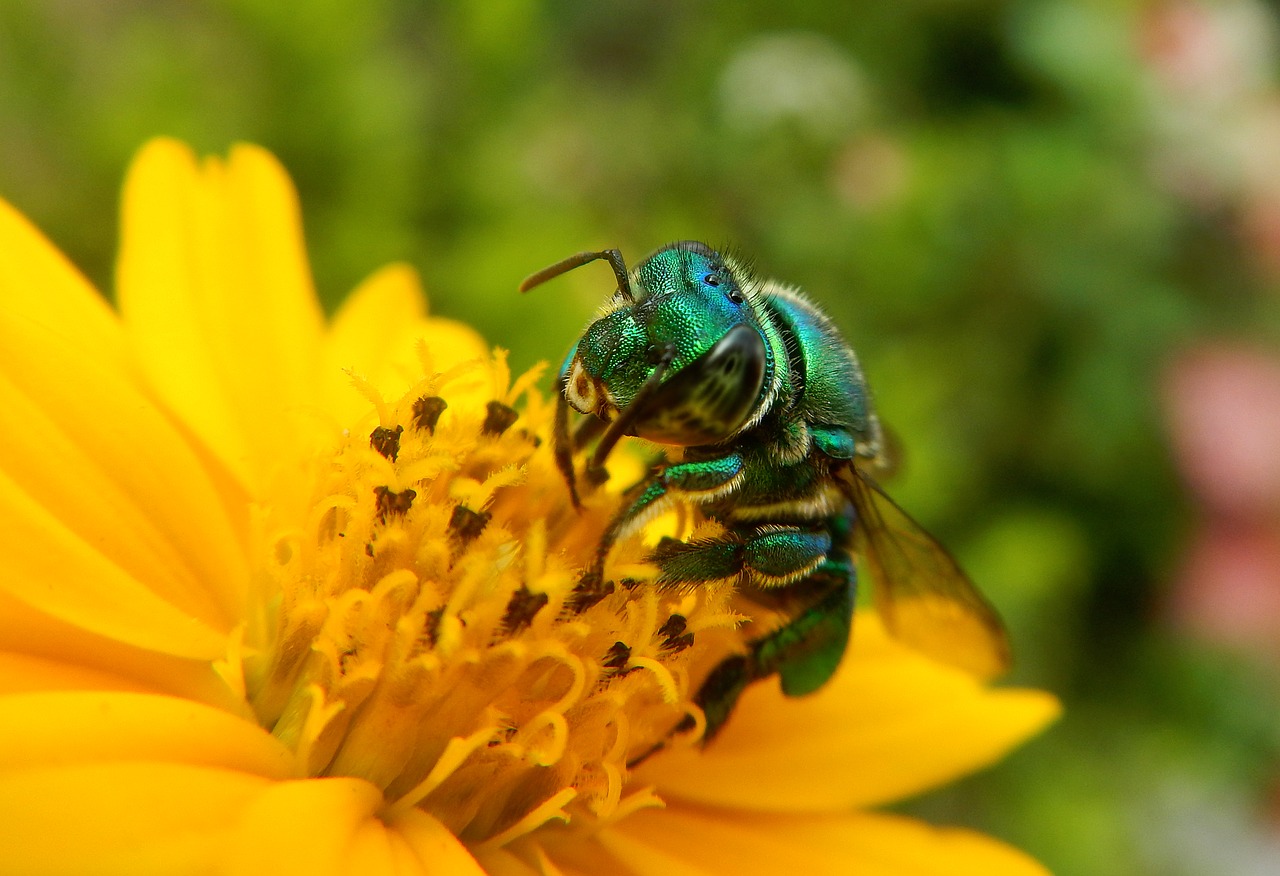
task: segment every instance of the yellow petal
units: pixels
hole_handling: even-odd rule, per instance
[[[0,696],[19,693],[62,690],[100,690],[150,692],[150,688],[140,681],[103,668],[83,666],[21,653],[0,652]]]
[[[482,876],[485,872],[451,832],[435,818],[419,809],[411,809],[399,814],[389,825],[413,852],[417,860],[423,863],[423,870],[432,876],[443,874],[450,876]]]
[[[118,265],[118,292],[121,311],[145,372],[169,406],[252,491],[262,486],[293,437],[293,424],[281,411],[313,403],[322,317],[306,264],[297,199],[288,177],[272,156],[257,147],[237,146],[226,163],[210,160],[198,168],[190,150],[175,141],[157,140],[142,149],[127,178],[124,197],[122,249]]]
[[[119,691],[53,691],[0,696],[0,773],[38,766],[117,761],[169,762],[225,768],[276,779],[292,776],[296,759],[290,750],[263,729],[245,719],[202,704],[171,697]]]
[[[281,782],[268,788],[243,811],[230,850],[227,874],[305,873],[312,876],[381,871],[350,866],[346,857],[365,824],[373,818],[382,800],[379,790],[364,780],[348,778]],[[368,842],[359,843],[368,855]]]
[[[0,837],[4,872],[29,876],[45,874],[191,874],[215,872],[228,847],[237,818],[273,781],[241,772],[181,764],[116,762],[90,763],[0,772]],[[325,825],[312,826],[319,833]]]
[[[266,790],[244,813],[232,843],[228,874],[243,876],[254,874],[304,873],[308,876],[410,872],[455,876],[482,876],[482,872],[465,848],[442,825],[424,812],[405,816],[388,827],[376,818],[383,799],[377,787],[353,777],[282,782]],[[394,864],[413,862],[409,870],[390,869]]]
[[[70,362],[92,362],[96,366],[119,367],[124,358],[126,348],[116,318],[101,296],[47,239],[10,205],[0,199],[0,309],[10,321],[30,324],[32,330],[63,338],[67,347],[78,350],[78,357]]]
[[[182,697],[232,711],[243,707],[243,701],[215,672],[209,660],[185,659],[131,646],[52,617],[0,591],[0,671],[0,693],[43,690],[94,689],[148,691]]]
[[[419,874],[426,873],[425,869],[403,838],[376,819],[367,819],[359,824],[353,833],[345,854],[346,865],[339,872],[346,874],[352,873]]]
[[[504,848],[483,851],[478,857],[483,867],[483,872],[489,876],[559,876],[559,870],[549,872],[545,869],[539,869]],[[614,872],[620,872],[615,861]]]
[[[674,749],[660,753],[639,767],[637,780],[654,784],[662,797],[771,812],[818,812],[877,806],[927,789],[992,763],[1054,719],[1061,710],[1055,698],[1038,691],[989,689],[965,672],[934,663],[889,638],[872,612],[861,612],[856,622],[850,654],[832,681],[814,695],[788,700],[774,680],[748,688],[723,732],[704,750]]]
[[[375,817],[382,795],[364,780],[346,778],[275,781],[245,772],[180,763],[114,762],[92,763],[0,771],[0,848],[5,849],[0,870],[27,875],[84,873],[155,874],[217,873],[232,876],[275,876],[286,873],[327,874],[444,874],[448,876],[484,876],[465,848],[431,817],[419,811],[387,827]]]
[[[709,876],[713,874],[753,874],[802,873],[811,876],[1003,876],[1048,876],[1046,869],[1025,854],[979,834],[965,830],[939,829],[902,817],[862,813],[839,815],[775,815],[732,813],[680,807],[667,810],[646,810],[635,814],[600,835],[600,842],[639,876]]]
[[[0,588],[44,612],[94,632],[133,645],[183,657],[220,657],[225,651],[225,635],[159,597],[102,554],[17,487],[12,480],[0,472],[0,507],[4,514],[4,525],[0,527],[0,556],[4,557],[4,576],[0,581]]]
[[[425,317],[425,298],[415,272],[406,265],[392,264],[370,276],[346,300],[336,314],[326,340],[324,356],[325,411],[336,414],[341,425],[348,425],[370,408],[369,402],[352,387],[351,372],[360,377],[387,399],[398,398],[410,384],[424,377],[418,345],[425,342],[434,371],[444,371],[463,361],[488,358],[488,348],[476,330],[455,321]]]
[[[8,492],[41,509],[73,538],[163,599],[210,625],[223,625],[241,612],[245,579],[241,547],[220,493],[188,443],[141,392],[127,362],[119,325],[97,296],[38,233],[6,206],[0,206],[0,429],[0,471],[8,476]],[[56,587],[59,574],[56,553],[27,558],[51,574],[40,586]],[[0,519],[9,519],[10,509],[0,502]]]
[[[0,478],[7,483],[3,493],[14,501],[30,502],[56,519],[81,544],[164,601],[214,627],[229,627],[238,606],[220,604],[216,597],[221,588],[207,586],[203,571],[174,543],[185,534],[172,531],[175,516],[165,512],[165,506],[143,509],[129,492],[141,478],[130,476],[130,470],[145,469],[152,461],[135,460],[125,468],[107,469],[95,455],[102,455],[108,441],[96,442],[100,429],[90,436],[68,434],[40,403],[19,390],[4,374],[0,374]],[[47,567],[50,578],[61,579],[65,572],[50,554],[33,558]],[[118,411],[114,422],[125,423],[138,411]],[[78,419],[64,408],[62,420],[74,422]],[[0,503],[4,517],[19,513]],[[138,447],[135,454],[146,455],[150,447]],[[40,545],[31,544],[27,552],[41,551]],[[162,531],[169,523],[171,532]],[[189,543],[199,536],[185,538]]]

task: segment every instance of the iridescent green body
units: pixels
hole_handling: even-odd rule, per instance
[[[747,653],[729,659],[710,674],[695,698],[706,714],[708,739],[723,725],[742,689],[751,681],[777,673],[786,695],[802,695],[820,688],[836,670],[849,639],[856,577],[851,549],[873,562],[886,588],[941,595],[992,631],[997,652],[1004,648],[998,621],[944,551],[871,483],[864,472],[882,462],[882,434],[859,362],[832,322],[796,290],[775,282],[756,282],[740,264],[700,243],[684,241],[657,250],[628,273],[617,250],[576,255],[525,280],[524,289],[599,257],[611,262],[619,288],[563,362],[556,442],[557,458],[577,501],[572,450],[601,435],[585,471],[590,482],[604,480],[603,461],[621,435],[636,435],[671,448],[665,461],[629,495],[630,502],[605,531],[599,560],[578,585],[577,604],[584,607],[610,591],[602,577],[604,560],[615,541],[674,502],[693,506],[725,528],[721,537],[686,541],[665,539],[652,554],[663,583],[677,588],[735,576],[746,596],[780,611],[787,621],[752,640]],[[570,438],[568,409],[592,417]]]

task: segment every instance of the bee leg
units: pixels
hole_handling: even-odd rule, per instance
[[[576,611],[584,610],[611,592],[611,586],[603,580],[603,564],[616,541],[636,526],[649,519],[673,494],[694,503],[705,503],[731,490],[743,467],[742,457],[736,453],[713,459],[669,465],[660,469],[646,482],[642,482],[631,504],[615,516],[601,538],[596,561],[583,575],[575,589],[571,604]]]
[[[855,569],[847,554],[836,552],[819,566],[808,578],[787,587],[781,595],[798,600],[802,597],[813,599],[784,625],[752,641],[748,653],[729,657],[715,668],[704,681],[695,698],[705,717],[704,744],[714,738],[729,718],[740,695],[751,682],[778,674],[784,695],[799,696],[814,692],[829,680],[840,663],[849,640],[855,596]]]
[[[591,441],[600,436],[608,423],[596,417],[584,417],[572,433],[572,448],[574,452],[580,451]]]
[[[764,589],[783,587],[806,576],[823,562],[832,549],[832,536],[825,526],[804,528],[796,526],[763,526],[728,532],[721,537],[684,541],[668,538],[659,543],[651,558],[660,568],[658,583],[669,586],[693,584],[734,576],[746,569],[750,571],[751,584]]]
[[[680,498],[696,504],[704,504],[732,491],[736,480],[743,471],[743,459],[740,454],[733,453],[703,461],[676,463],[659,469],[642,489],[629,507],[615,518],[608,533],[613,535],[606,548],[632,526],[648,519],[664,500],[677,493]]]
[[[787,623],[752,642],[750,655],[760,675],[779,674],[784,695],[801,696],[814,692],[827,682],[839,666],[850,637],[856,589],[856,575],[853,562],[847,553],[838,550],[833,552],[804,580],[788,586],[783,594],[799,606]]]
[[[848,553],[832,546],[832,521],[809,527],[771,525],[730,532],[719,538],[682,542],[671,538],[659,544],[651,557],[660,569],[659,582],[672,586],[690,585],[749,572],[749,586],[759,600],[779,609],[790,620],[750,642],[748,653],[732,656],[716,667],[703,683],[694,699],[706,717],[704,740],[712,738],[728,718],[740,694],[751,681],[778,674],[784,694],[797,697],[815,691],[827,681],[840,663],[849,637],[854,601],[855,571]]]

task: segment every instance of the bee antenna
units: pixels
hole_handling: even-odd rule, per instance
[[[615,248],[601,251],[586,251],[577,253],[538,271],[525,278],[519,285],[519,291],[525,292],[552,279],[595,260],[604,259],[610,264],[618,283],[618,291],[624,295],[628,302],[633,302],[635,298],[630,282],[626,265],[620,250]]]

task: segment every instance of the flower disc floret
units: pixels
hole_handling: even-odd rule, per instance
[[[698,711],[690,703],[690,667],[712,662],[735,625],[726,584],[679,592],[658,588],[639,542],[621,547],[609,570],[622,584],[587,600],[576,587],[619,500],[616,494],[600,493],[583,514],[573,509],[545,443],[550,406],[530,388],[539,374],[531,371],[507,388],[505,357],[499,352],[491,362],[474,362],[425,377],[395,402],[385,403],[367,386],[378,422],[342,432],[300,472],[292,488],[308,491],[304,502],[285,501],[262,516],[264,554],[256,576],[259,627],[247,637],[246,690],[257,719],[294,750],[306,775],[361,777],[383,789],[390,810],[420,805],[466,841],[503,843],[552,819],[605,821],[655,800],[647,790],[627,790],[628,765],[665,744]],[[705,649],[699,633],[719,630]]]

